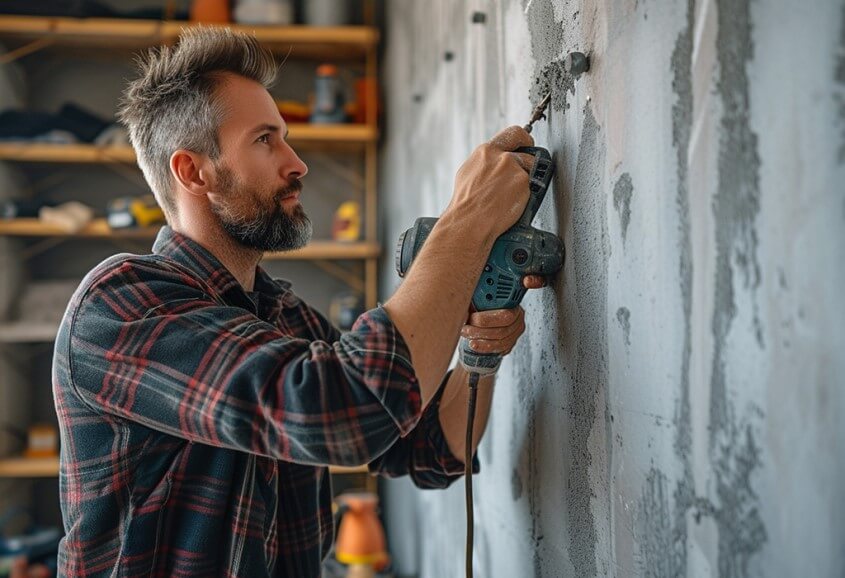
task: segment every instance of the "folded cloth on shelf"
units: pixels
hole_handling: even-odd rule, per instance
[[[86,17],[117,18],[164,19],[167,15],[165,7],[155,6],[152,0],[150,7],[142,7],[126,10],[117,10],[104,3],[93,0],[39,0],[35,3],[31,0],[1,0],[0,5],[0,14],[13,14],[37,16],[49,16],[82,18]],[[169,19],[186,20],[188,15],[187,9],[183,7],[178,7]]]
[[[26,198],[20,199],[0,199],[0,219],[34,218],[37,217],[40,209],[45,206],[53,206],[58,203],[37,198],[34,199]]]
[[[11,138],[31,138],[46,133],[55,128],[53,114],[36,111],[5,110],[0,113],[0,138],[10,139]]]
[[[79,202],[71,201],[54,207],[44,206],[39,211],[39,218],[42,222],[53,224],[70,233],[76,233],[84,227],[93,219],[94,213],[90,207]]]
[[[128,131],[121,125],[115,123],[110,125],[99,134],[94,141],[94,144],[100,146],[130,146],[130,143]]]
[[[4,0],[0,5],[0,13],[40,16],[85,17],[107,17],[112,16],[114,11],[102,3],[91,0],[42,0],[35,2],[28,0]]]
[[[73,103],[65,103],[56,114],[38,111],[22,110],[8,110],[0,112],[0,139],[43,139],[45,135],[70,134],[80,141],[91,143],[106,129],[110,126],[109,122]],[[67,135],[60,142],[68,142]]]

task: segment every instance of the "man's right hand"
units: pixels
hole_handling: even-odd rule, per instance
[[[488,234],[493,240],[511,227],[521,217],[529,198],[529,174],[535,158],[531,154],[514,152],[518,147],[533,146],[533,138],[520,126],[511,126],[499,132],[489,141],[477,147],[457,172],[453,196],[444,214],[448,213],[457,220]]]

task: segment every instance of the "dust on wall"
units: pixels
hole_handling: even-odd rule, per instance
[[[829,1],[802,8],[784,0],[575,2],[545,0],[462,2],[389,3],[385,70],[389,108],[382,179],[384,242],[389,246],[417,216],[439,214],[449,201],[455,170],[478,142],[508,124],[523,124],[547,87],[554,91],[548,122],[535,125],[534,140],[554,153],[558,174],[535,223],[564,237],[569,255],[565,268],[549,289],[531,292],[524,302],[528,330],[500,370],[493,413],[479,453],[483,471],[476,479],[476,569],[479,576],[842,576],[845,572],[845,509],[838,494],[845,480],[845,431],[836,418],[845,410],[844,306],[839,296],[845,280],[845,95],[845,4]],[[423,493],[400,481],[388,484],[389,532],[400,571],[428,578],[462,576],[464,522],[462,488]],[[576,80],[562,71],[561,58],[575,49],[591,54],[592,71]],[[399,281],[385,262],[383,293],[387,296]],[[782,40],[814,48],[814,59]],[[472,23],[472,11],[485,12],[484,23]]]

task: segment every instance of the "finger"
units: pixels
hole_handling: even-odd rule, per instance
[[[524,319],[520,319],[516,322],[506,327],[496,327],[484,328],[466,325],[461,329],[461,337],[473,340],[505,340],[513,336],[514,334],[524,330]]]
[[[469,340],[469,346],[472,351],[479,354],[493,354],[504,355],[505,351],[501,347],[501,341],[479,340]]]
[[[522,127],[514,125],[506,128],[497,133],[489,142],[495,147],[505,151],[512,151],[523,146],[533,146],[534,142],[530,134]]]
[[[546,277],[539,275],[526,275],[523,279],[523,284],[525,288],[530,289],[537,289],[545,287],[548,283],[548,279]]]
[[[536,158],[535,156],[527,153],[518,153],[514,152],[510,153],[513,157],[519,164],[523,170],[530,174],[535,162]]]
[[[524,326],[521,327],[506,339],[497,340],[477,339],[469,339],[469,348],[478,353],[505,355],[511,351],[524,331]]]
[[[475,312],[470,315],[468,325],[479,327],[504,327],[512,324],[524,313],[521,307],[518,306],[513,309],[503,309]]]
[[[508,325],[490,326],[481,326],[473,324],[467,324],[462,327],[461,336],[468,338],[498,339],[509,335],[517,328],[524,327],[524,310],[519,306],[513,310],[516,314],[512,322]]]

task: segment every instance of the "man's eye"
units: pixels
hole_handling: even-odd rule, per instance
[[[261,136],[257,139],[257,142],[261,142],[265,144],[270,144],[270,135],[269,133]]]

